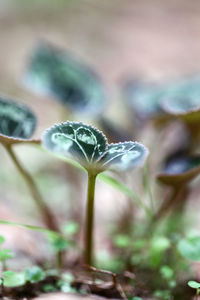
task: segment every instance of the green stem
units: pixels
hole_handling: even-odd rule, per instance
[[[50,210],[43,201],[41,196],[36,185],[36,184],[31,176],[22,166],[14,152],[12,148],[12,145],[4,145],[7,151],[15,165],[19,172],[22,176],[28,187],[31,193],[37,207],[41,214],[43,221],[47,227],[48,229],[59,232],[59,230],[58,226],[55,221],[55,217],[53,215]]]
[[[87,202],[86,220],[85,231],[85,253],[84,262],[88,265],[92,265],[93,259],[93,239],[94,211],[94,202],[95,186],[97,174],[90,174],[90,172],[88,172],[88,183]]]

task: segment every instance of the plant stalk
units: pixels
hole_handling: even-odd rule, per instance
[[[53,215],[50,210],[43,201],[35,182],[30,174],[23,167],[14,152],[12,148],[12,145],[4,145],[8,153],[15,165],[17,169],[23,178],[27,185],[31,193],[37,207],[41,214],[43,221],[47,227],[49,229],[54,231],[59,232],[59,230],[58,226],[55,221],[55,217]]]
[[[87,201],[86,221],[85,230],[85,250],[84,263],[88,265],[92,265],[93,261],[93,237],[94,217],[94,204],[95,186],[97,174],[90,174],[90,172],[88,172],[88,182]]]

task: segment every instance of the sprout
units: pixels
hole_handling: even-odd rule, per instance
[[[34,51],[30,60],[25,77],[25,85],[35,92],[55,98],[70,110],[74,112],[97,115],[101,113],[103,109],[105,101],[105,95],[99,77],[87,66],[81,63],[72,56],[71,54],[62,52],[48,43],[43,42],[39,44],[37,48]]]
[[[21,164],[13,150],[13,145],[21,143],[41,143],[37,140],[30,139],[35,129],[36,125],[36,118],[32,111],[27,107],[25,105],[19,104],[10,100],[0,97],[0,141],[6,150],[21,175],[24,179],[40,212],[44,222],[48,228],[54,230],[58,230],[57,224],[55,223],[54,218],[51,212],[42,199],[35,182],[32,177],[27,171]]]
[[[176,154],[169,159],[164,169],[164,171],[157,176],[158,181],[162,183],[171,187],[173,191],[169,199],[164,201],[156,215],[155,219],[159,219],[178,203],[182,203],[183,204],[187,197],[189,193],[189,184],[194,178],[200,174],[200,156],[189,156],[183,155],[181,156]]]
[[[148,150],[141,144],[137,142],[128,142],[113,144],[108,144],[106,137],[104,136],[102,132],[91,126],[75,122],[67,122],[52,126],[43,135],[42,141],[45,148],[46,148],[52,152],[75,160],[85,168],[88,174],[87,212],[86,213],[85,240],[85,252],[84,259],[85,263],[92,265],[93,234],[94,204],[94,198],[96,178],[98,174],[106,170],[120,171],[123,172],[142,165],[148,154]]]

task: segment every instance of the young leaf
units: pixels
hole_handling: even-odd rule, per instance
[[[105,94],[99,77],[89,68],[77,60],[73,58],[71,54],[64,53],[47,43],[43,42],[35,49],[31,58],[25,78],[25,84],[34,91],[40,94],[49,95],[53,97],[72,110],[76,112],[86,113],[91,115],[101,113],[105,102]]]
[[[125,171],[134,167],[138,166],[142,164],[146,158],[148,154],[148,150],[141,144],[137,142],[123,142],[125,143],[110,144],[106,153],[103,157],[100,162],[102,168],[109,169],[117,171]]]
[[[87,167],[98,162],[104,154],[107,149],[107,141],[103,133],[96,129],[91,126],[82,123],[70,122],[66,122],[52,127],[45,132],[43,136],[43,145],[51,151],[64,156],[72,158],[76,160],[81,164],[86,167]]]
[[[0,142],[6,143],[13,142],[20,140],[29,139],[33,133],[35,129],[36,123],[36,119],[34,115],[30,110],[29,108],[24,105],[20,104],[17,103],[7,99],[0,97]]]
[[[199,283],[195,281],[189,281],[188,284],[188,286],[192,287],[190,288],[199,289],[200,287],[200,283]]]

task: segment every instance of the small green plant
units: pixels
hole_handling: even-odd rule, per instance
[[[196,294],[197,296],[200,295],[200,283],[195,281],[189,281],[188,284],[188,286],[194,289],[196,289]]]
[[[84,167],[88,174],[87,208],[86,211],[85,240],[85,246],[84,263],[91,265],[93,261],[93,233],[94,211],[94,203],[95,185],[98,174],[106,170],[110,170],[124,172],[142,164],[147,157],[148,151],[142,144],[135,142],[128,142],[113,144],[108,144],[107,140],[103,133],[91,126],[75,122],[67,122],[52,126],[44,134],[42,140],[44,147],[55,153],[75,160]]]

